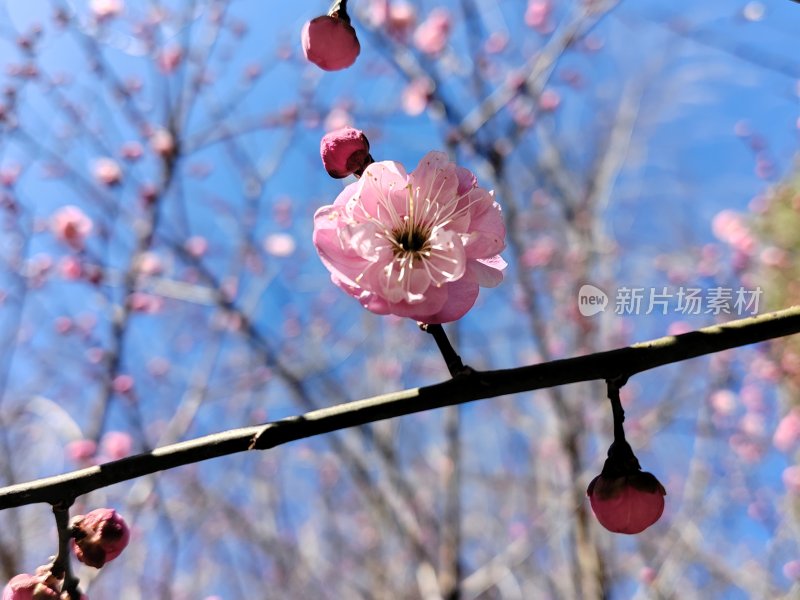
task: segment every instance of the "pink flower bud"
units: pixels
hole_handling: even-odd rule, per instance
[[[73,520],[73,535],[72,546],[78,560],[89,566],[99,568],[119,555],[127,545],[130,537],[129,529],[123,518],[113,509],[103,508],[94,510],[86,515],[78,515]]]
[[[60,581],[51,573],[52,564],[47,566],[40,566],[36,571],[34,575],[24,574],[20,574],[13,577],[5,587],[3,591],[2,600],[38,600],[57,599],[59,596]]]
[[[315,18],[305,24],[302,30],[301,36],[304,55],[310,61],[326,71],[334,71],[346,68],[353,64],[360,52],[360,45],[353,27],[346,21],[336,16],[323,15]]]
[[[3,589],[2,600],[32,600],[34,588],[40,582],[42,578],[38,576],[27,574],[18,574],[13,577]]]
[[[326,134],[322,139],[320,145],[320,153],[324,167],[330,176],[336,178],[343,178],[353,174],[360,176],[366,167],[373,162],[372,158],[369,153],[369,143],[362,131],[350,127],[346,127]]]
[[[634,534],[639,533],[655,523],[664,511],[666,490],[656,477],[650,473],[641,471],[638,461],[627,443],[615,441],[609,450],[609,456],[600,475],[594,478],[588,486],[587,491],[592,509],[600,524],[610,531],[617,533]]]
[[[587,490],[593,511],[599,522],[608,530],[617,533],[634,534],[639,533],[653,524],[659,519],[663,512],[665,504],[664,497],[666,490],[652,474],[647,472],[641,472],[617,478],[609,478],[599,475],[591,482]]]

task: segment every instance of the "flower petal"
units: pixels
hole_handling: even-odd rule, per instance
[[[489,258],[500,253],[505,247],[505,236],[506,232],[499,204],[494,201],[491,195],[483,190],[477,189],[470,193],[471,211],[471,221],[464,244],[469,258]],[[477,199],[472,197],[480,195]]]
[[[351,247],[344,247],[341,237],[340,210],[334,206],[321,207],[315,214],[314,223],[313,242],[324,265],[336,279],[351,287],[358,287],[356,280],[369,263],[355,252]]]
[[[417,320],[422,321],[428,324],[439,324],[454,321],[464,316],[474,304],[477,299],[479,288],[478,284],[463,278],[455,282],[447,284],[444,288],[447,292],[447,299],[441,310],[434,314],[423,318],[417,318]]]
[[[423,259],[424,267],[434,285],[440,285],[460,279],[464,274],[466,267],[466,255],[460,237],[451,231],[440,229],[434,232],[429,241],[431,246],[429,257]]]
[[[401,164],[391,161],[384,161],[374,163],[368,166],[358,183],[358,188],[352,200],[351,207],[349,211],[353,218],[358,221],[375,220],[390,229],[398,228],[403,222],[403,216],[407,215],[408,176]]]
[[[467,261],[467,273],[465,276],[476,282],[482,287],[495,287],[502,282],[504,276],[503,271],[507,265],[506,261],[498,255],[489,259],[471,260]]]

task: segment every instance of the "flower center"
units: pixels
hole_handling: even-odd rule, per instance
[[[428,232],[413,226],[409,226],[392,232],[395,243],[394,254],[411,254],[416,255],[428,249]]]

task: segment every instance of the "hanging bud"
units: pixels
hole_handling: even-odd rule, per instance
[[[73,538],[72,543],[77,559],[87,565],[98,568],[117,557],[127,545],[130,537],[129,529],[123,518],[116,511],[106,508],[93,510],[85,516],[81,515],[74,517],[72,522]]]
[[[653,474],[642,471],[638,461],[628,443],[624,441],[615,441],[610,448],[601,474],[594,478],[589,485],[587,491],[592,509],[599,522],[608,530],[616,533],[633,534],[639,533],[655,523],[664,511],[666,490]]]
[[[360,45],[355,32],[346,11],[346,0],[336,0],[327,15],[317,17],[306,23],[302,30],[301,36],[303,51],[306,59],[327,71],[334,71],[346,68],[353,64],[360,52]]]
[[[329,133],[322,138],[320,145],[320,152],[323,164],[329,175],[334,178],[344,178],[352,174],[360,177],[366,167],[374,161],[369,153],[369,143],[362,131],[350,127],[346,127]]]

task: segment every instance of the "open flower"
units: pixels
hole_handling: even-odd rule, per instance
[[[92,511],[85,515],[79,515],[73,518],[73,549],[78,560],[89,566],[99,568],[119,555],[127,545],[130,537],[129,529],[123,518],[114,509],[103,508]]]
[[[122,171],[118,163],[112,159],[107,157],[102,157],[95,160],[93,164],[93,169],[95,180],[108,186],[113,186],[119,184],[122,179]]]
[[[434,8],[426,19],[419,25],[414,34],[414,42],[416,46],[421,52],[431,55],[436,55],[442,52],[445,48],[448,42],[452,26],[452,20],[449,12],[443,8]]]
[[[90,9],[98,20],[103,20],[115,17],[122,13],[124,8],[124,4],[122,0],[91,0],[90,5]]]
[[[608,458],[600,475],[594,478],[588,486],[587,491],[592,509],[599,522],[608,530],[616,533],[637,534],[654,524],[662,515],[665,505],[666,490],[654,475],[642,471],[638,461],[627,442],[615,441],[609,450]]]
[[[493,288],[502,281],[505,262],[498,254],[504,248],[505,229],[499,205],[494,201],[492,193],[478,186],[474,174],[450,162],[443,152],[429,152],[410,175],[399,163],[391,161],[376,162],[368,166],[360,180],[346,187],[332,205],[320,208],[315,214],[313,241],[335,284],[359,300],[365,308],[378,314],[394,314],[430,324],[453,321],[463,316],[475,303],[480,286]]]
[[[75,249],[79,249],[83,248],[84,242],[91,231],[93,227],[93,221],[79,208],[72,205],[68,205],[59,209],[51,218],[50,226],[55,236],[60,240]]]

